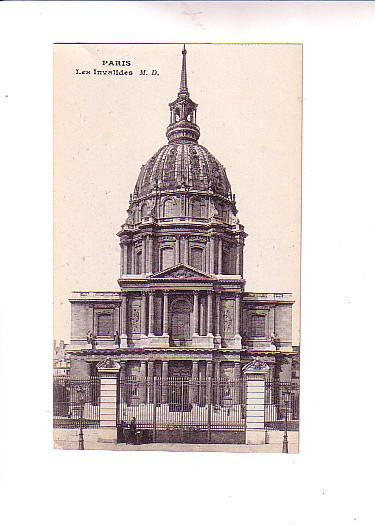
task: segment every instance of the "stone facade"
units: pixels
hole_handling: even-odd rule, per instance
[[[246,234],[237,216],[236,202],[224,168],[198,141],[200,133],[196,120],[197,105],[189,97],[186,75],[186,52],[184,48],[180,89],[176,100],[170,104],[170,122],[167,128],[168,144],[164,146],[142,167],[133,193],[130,197],[126,220],[118,233],[121,253],[119,292],[75,292],[70,299],[72,312],[71,341],[67,348],[71,363],[71,375],[92,375],[104,356],[110,356],[121,365],[121,374],[142,377],[188,376],[193,378],[218,377],[239,378],[242,366],[257,354],[269,365],[268,377],[290,379],[294,352],[292,346],[292,294],[256,293],[245,292],[243,251]]]

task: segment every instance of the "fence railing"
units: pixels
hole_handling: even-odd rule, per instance
[[[131,422],[135,418],[137,428],[153,431],[154,436],[157,431],[182,430],[193,432],[202,431],[208,433],[226,431],[240,432],[245,430],[245,407],[246,379],[242,378],[238,380],[216,379],[199,379],[171,377],[163,381],[161,377],[142,379],[136,376],[125,377],[121,375],[118,381],[117,410],[117,425],[124,428],[129,427]],[[78,428],[82,422],[82,428],[99,427],[100,417],[100,379],[96,377],[55,376],[54,381],[54,408],[53,412],[54,426],[60,428]],[[299,391],[297,382],[265,382],[265,401],[264,420],[265,430],[283,430],[286,422],[288,430],[299,430]]]
[[[99,409],[100,401],[100,381],[98,377],[83,377],[61,376],[55,376],[53,384],[53,423],[55,428],[78,428],[82,425],[83,428],[94,428],[99,427],[99,419],[100,413]]]

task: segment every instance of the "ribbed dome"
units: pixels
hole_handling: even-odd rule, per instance
[[[184,188],[191,190],[211,191],[226,198],[231,198],[231,188],[224,168],[206,148],[196,143],[171,143],[159,149],[156,153],[142,168],[134,190],[134,197],[139,198],[147,196],[155,190],[164,191],[171,191]]]

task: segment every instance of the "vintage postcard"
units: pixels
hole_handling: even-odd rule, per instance
[[[54,447],[64,449],[159,450],[298,453],[299,425],[301,170],[302,52],[301,44],[183,43],[169,44],[55,44],[54,49],[54,172],[55,328],[53,384]]]

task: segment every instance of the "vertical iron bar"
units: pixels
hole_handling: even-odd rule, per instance
[[[157,383],[157,379],[156,375],[153,379],[153,418],[152,423],[153,427],[153,442],[156,442],[156,404],[157,398],[156,393]]]
[[[208,407],[207,414],[207,423],[208,439],[208,443],[212,442],[211,441],[211,431],[212,403],[212,380],[210,376],[207,380],[208,380],[208,398],[207,403]]]

